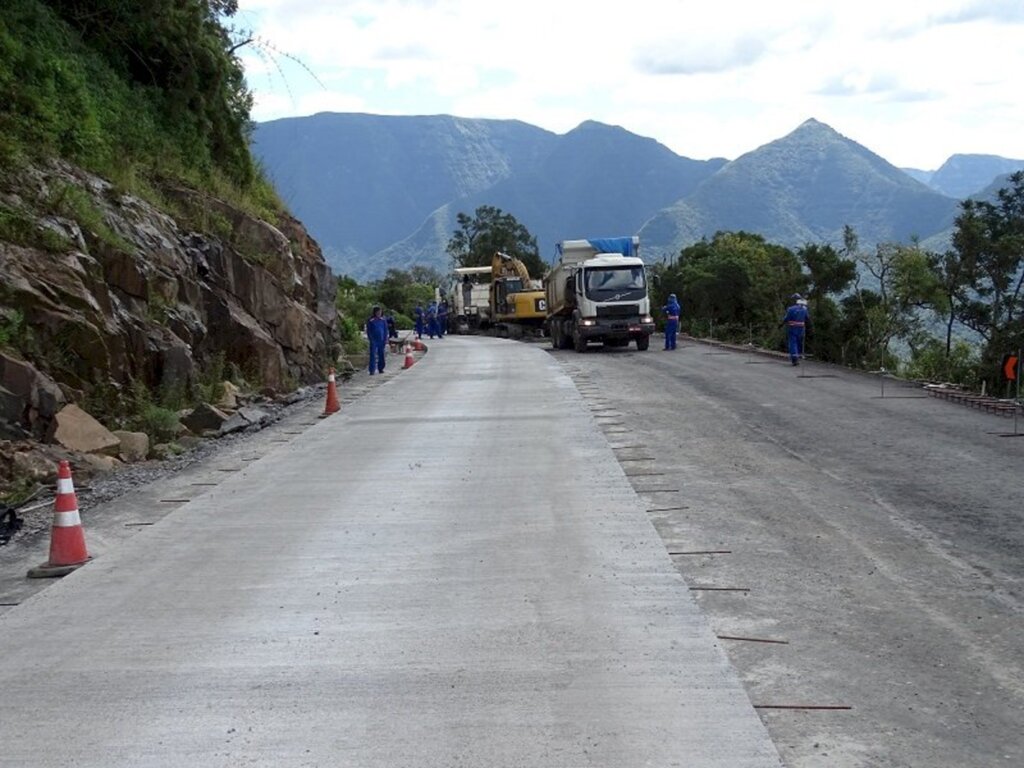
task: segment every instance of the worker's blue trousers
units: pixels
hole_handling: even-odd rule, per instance
[[[796,363],[803,354],[804,344],[804,328],[797,326],[790,326],[787,329],[789,355],[792,362]]]
[[[371,375],[377,372],[383,373],[385,366],[385,352],[386,342],[375,342],[371,341],[369,348],[369,372]]]
[[[667,320],[665,327],[665,350],[671,350],[676,349],[676,343],[679,320]]]

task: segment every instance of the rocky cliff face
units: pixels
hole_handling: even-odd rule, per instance
[[[0,174],[0,216],[7,218],[6,232],[19,232],[18,243],[0,240],[0,437],[45,437],[55,414],[64,404],[103,391],[110,401],[140,383],[152,390],[193,390],[206,366],[222,358],[255,386],[276,391],[321,379],[338,354],[335,338],[334,280],[319,248],[299,222],[287,217],[278,227],[211,197],[181,188],[164,189],[170,208],[185,214],[174,218],[102,179],[60,161]],[[175,219],[206,223],[201,233]]]

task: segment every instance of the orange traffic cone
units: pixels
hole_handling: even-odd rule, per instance
[[[59,464],[54,516],[52,527],[49,561],[29,570],[27,575],[31,578],[56,577],[65,575],[79,567],[90,559],[86,549],[85,541],[68,460],[61,460]]]
[[[333,367],[329,369],[327,393],[324,413],[321,415],[326,417],[340,410],[340,405],[337,392],[335,378],[335,371]]]
[[[421,340],[417,338],[414,343],[414,350],[422,352],[425,347]]]
[[[406,344],[405,349],[405,353],[404,368],[407,369],[412,367],[415,362],[413,357],[412,348],[410,345]]]

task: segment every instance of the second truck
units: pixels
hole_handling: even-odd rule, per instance
[[[572,347],[578,352],[585,352],[590,342],[600,342],[607,346],[626,346],[633,340],[638,350],[647,350],[655,327],[651,311],[645,265],[639,257],[639,237],[628,237],[569,240],[558,243],[558,260],[544,279],[547,309],[546,325],[553,348],[562,349]]]

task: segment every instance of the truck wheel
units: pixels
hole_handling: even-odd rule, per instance
[[[557,350],[561,348],[560,345],[561,344],[560,333],[557,325],[553,325],[550,329],[549,334],[551,345],[553,349]]]
[[[572,339],[574,348],[577,353],[586,353],[588,344],[578,328],[574,330]]]
[[[640,351],[644,351],[648,350],[650,342],[650,337],[647,335],[637,337],[636,342],[637,349]]]

